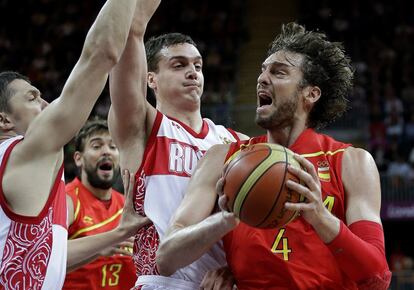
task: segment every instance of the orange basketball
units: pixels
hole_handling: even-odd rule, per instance
[[[276,228],[281,227],[287,224],[297,216],[298,212],[285,209],[284,205],[286,201],[293,202],[299,202],[304,200],[303,196],[289,189],[284,183],[289,179],[298,181],[298,178],[290,173],[287,169],[288,163],[293,166],[299,168],[300,164],[294,159],[292,151],[280,145],[265,143],[259,143],[244,148],[230,158],[223,174],[225,181],[223,189],[224,194],[228,197],[228,206],[242,222],[254,227],[263,228]]]

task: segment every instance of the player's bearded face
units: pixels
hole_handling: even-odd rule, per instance
[[[299,89],[292,97],[285,100],[275,98],[272,103],[272,109],[271,113],[266,115],[256,114],[256,118],[255,120],[257,124],[261,127],[265,129],[277,129],[284,128],[290,126],[294,122],[295,114],[297,110],[299,99]]]
[[[113,162],[107,157],[103,157],[94,165],[85,161],[84,165],[84,169],[87,174],[87,178],[89,182],[93,187],[103,189],[109,189],[115,183],[117,176],[119,172],[119,166]],[[98,173],[103,169],[107,171],[111,173],[103,175]]]
[[[262,71],[257,80],[257,98],[256,123],[263,128],[269,130],[275,129],[277,130],[292,126],[299,113],[300,100],[302,99],[301,95],[303,91],[303,74],[301,70],[301,66],[304,56],[300,54],[289,52],[290,51],[279,50],[269,56],[262,64]]]

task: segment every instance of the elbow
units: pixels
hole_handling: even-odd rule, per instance
[[[376,274],[369,278],[358,282],[358,289],[361,290],[385,290],[389,289],[389,286],[391,282],[392,274],[388,269],[383,272],[384,273],[378,274]]]
[[[87,42],[84,47],[82,54],[83,58],[90,62],[93,66],[97,67],[101,67],[105,68],[105,70],[109,72],[119,61],[121,57],[123,49],[119,46],[116,45],[114,40],[106,39],[94,39]]]
[[[172,262],[170,258],[169,260],[167,254],[166,256],[161,246],[157,252],[156,257],[156,263],[157,269],[160,275],[165,276],[171,276],[176,270],[173,266],[173,260]]]
[[[103,66],[108,72],[117,64],[121,56],[120,52],[118,52],[115,48],[109,44],[105,46],[107,47],[101,47],[96,49],[91,55],[90,60],[97,65]]]

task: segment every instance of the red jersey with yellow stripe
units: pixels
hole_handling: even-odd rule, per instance
[[[283,228],[264,230],[250,227],[242,223],[234,230],[224,237],[224,244],[228,262],[240,290],[261,289],[277,290],[282,289],[294,290],[299,289],[329,289],[333,290],[348,289],[357,289],[356,284],[344,274],[338,266],[335,258],[310,225],[303,218],[299,217]],[[345,200],[343,184],[341,178],[341,168],[343,153],[350,145],[339,142],[328,136],[316,133],[313,129],[306,129],[289,149],[305,157],[315,166],[322,186],[322,198],[326,207],[336,216],[345,222]],[[251,139],[243,144],[247,145],[267,142],[267,136],[259,136]],[[241,143],[233,143],[228,154],[228,157],[240,149]]]
[[[108,208],[98,199],[83,185],[79,179],[75,178],[72,182],[66,185],[66,192],[71,197],[74,208],[74,220],[72,224],[69,228],[69,239],[74,239],[82,237],[94,235],[112,230],[118,225],[120,220],[124,203],[124,196],[113,189],[112,194],[111,202]],[[113,289],[129,289],[133,287],[135,282],[135,268],[131,257],[118,255],[107,257],[100,257],[92,262],[78,269],[67,274],[63,289],[71,289],[75,290],[84,289]]]

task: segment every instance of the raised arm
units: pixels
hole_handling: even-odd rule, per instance
[[[128,168],[132,171],[136,170],[140,163],[139,158],[129,158],[129,156],[136,156],[137,150],[142,150],[145,144],[146,134],[151,130],[153,121],[155,120],[156,110],[146,101],[147,81],[147,66],[144,43],[144,36],[147,25],[149,21],[156,9],[160,5],[160,0],[139,0],[137,6],[131,29],[125,49],[118,64],[113,69],[110,76],[110,92],[112,104],[109,116],[109,123],[111,134],[114,140],[121,152],[121,168]]]
[[[17,144],[8,162],[8,167],[3,178],[3,190],[8,202],[15,213],[27,216],[37,216],[43,208],[48,198],[51,189],[62,164],[62,148],[70,140],[86,121],[105,84],[110,70],[119,59],[126,43],[127,37],[132,21],[137,0],[107,0],[88,33],[79,59],[66,82],[60,97],[40,112],[25,131],[25,137],[23,141]],[[37,181],[35,182],[21,182],[23,178]],[[27,200],[33,201],[29,204]]]
[[[169,276],[179,269],[193,262],[202,256],[206,252],[220,239],[235,226],[234,218],[226,218],[229,213],[221,212],[211,215],[215,207],[217,198],[216,189],[216,184],[220,177],[226,154],[230,145],[215,145],[207,151],[206,155],[200,160],[194,173],[190,181],[186,194],[172,221],[171,225],[165,238],[161,243],[157,253],[156,260],[158,269],[161,275]]]
[[[70,140],[86,121],[96,101],[104,88],[109,72],[119,59],[126,43],[136,4],[136,0],[108,0],[104,5],[88,33],[79,59],[65,84],[61,95],[46,108],[42,112],[29,127],[25,135],[24,150],[32,159],[34,155],[42,155],[49,152],[57,152]]]

